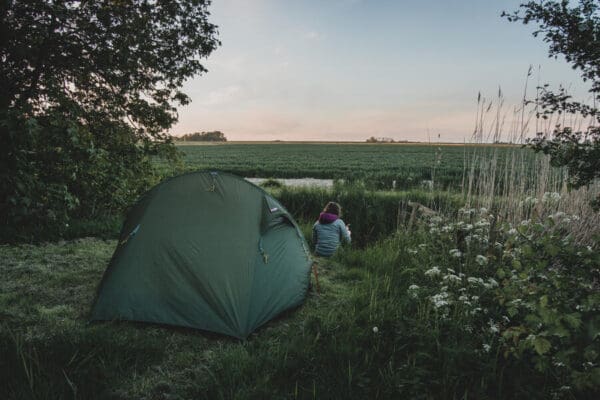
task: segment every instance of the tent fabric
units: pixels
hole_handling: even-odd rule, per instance
[[[241,178],[227,173],[203,171],[185,174],[165,181],[152,189],[132,208],[123,226],[116,250],[102,279],[91,314],[91,320],[131,320],[189,327],[244,338],[259,327],[285,310],[295,307],[303,302],[308,288],[312,261],[303,235],[289,212],[275,199],[260,188]]]

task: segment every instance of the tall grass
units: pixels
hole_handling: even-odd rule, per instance
[[[590,242],[595,234],[599,233],[600,221],[600,214],[592,208],[591,203],[600,193],[600,182],[596,181],[586,187],[570,191],[568,183],[569,176],[566,168],[558,168],[551,165],[549,155],[538,154],[532,157],[524,147],[528,139],[537,132],[544,132],[546,136],[551,135],[551,130],[562,116],[556,116],[546,119],[538,119],[536,103],[527,102],[527,84],[525,88],[522,104],[511,111],[505,111],[503,92],[499,91],[495,100],[487,101],[480,96],[478,100],[476,125],[471,139],[473,143],[505,142],[519,144],[500,156],[496,147],[473,146],[466,152],[463,175],[462,193],[466,208],[485,208],[493,211],[499,220],[514,223],[529,219],[542,220],[548,216],[560,212],[575,216],[577,222],[572,225],[572,233],[579,241]],[[582,124],[575,118],[570,124]]]
[[[455,213],[462,203],[459,195],[437,191],[416,190],[385,192],[367,190],[361,182],[350,184],[338,184],[333,189],[299,188],[285,187],[273,193],[297,220],[307,223],[314,223],[327,202],[336,200],[342,207],[342,219],[351,226],[353,245],[362,247],[388,236],[406,225],[409,221],[412,210],[408,203],[415,202],[444,214],[449,213]]]

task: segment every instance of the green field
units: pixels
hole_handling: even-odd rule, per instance
[[[303,178],[307,177],[318,178],[353,180],[362,179],[372,188],[391,188],[394,180],[398,186],[408,187],[421,185],[423,181],[435,179],[436,187],[449,188],[456,188],[460,186],[471,161],[477,156],[488,158],[497,156],[500,164],[514,157],[524,157],[530,161],[534,159],[533,153],[516,146],[487,146],[435,144],[381,144],[351,143],[227,143],[204,145],[179,145],[178,149],[183,153],[183,170],[206,169],[217,169],[249,177]],[[168,174],[170,169],[165,163],[159,163],[164,173]]]

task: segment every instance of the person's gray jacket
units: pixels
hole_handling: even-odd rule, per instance
[[[313,242],[315,245],[315,253],[319,256],[329,257],[334,254],[341,242],[351,243],[351,239],[350,235],[343,220],[338,219],[330,223],[322,223],[317,221],[313,226],[312,235]]]

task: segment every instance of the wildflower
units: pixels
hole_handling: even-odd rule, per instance
[[[491,349],[491,346],[488,344],[483,344],[483,348],[484,352],[489,353]]]
[[[410,254],[417,254],[418,251],[415,249],[407,249],[407,252]]]
[[[377,334],[379,331],[377,326],[374,326],[372,329],[373,333]]]
[[[444,292],[431,296],[431,300],[435,308],[440,308],[444,306],[449,305],[448,297],[448,293]]]
[[[488,282],[491,287],[497,287],[499,286],[497,281],[492,278],[490,278],[489,277]]]
[[[414,284],[410,285],[407,291],[410,297],[415,298],[415,299],[418,298],[418,294],[419,286]]]
[[[442,218],[439,216],[435,216],[430,219],[431,222],[437,224],[442,222]]]
[[[514,228],[511,228],[508,232],[509,235],[515,235],[519,232]]]
[[[425,270],[425,275],[428,276],[435,276],[439,275],[441,271],[440,270],[438,266],[435,266],[430,269],[426,271]]]
[[[478,221],[474,223],[475,228],[485,228],[490,226],[490,222],[484,219]]]
[[[459,258],[462,256],[462,252],[460,250],[456,249],[451,249],[449,252],[450,255],[454,257]]]
[[[468,277],[467,280],[468,283],[473,284],[479,284],[483,285],[484,283],[483,279],[481,278],[472,277]]]
[[[460,295],[462,296],[459,296],[458,300],[464,302],[468,301],[468,296],[464,295]]]
[[[544,203],[548,203],[557,202],[561,197],[559,193],[555,192],[547,192],[543,194],[542,198],[542,202]]]
[[[452,274],[447,274],[449,275],[445,275],[443,278],[444,281],[450,283],[457,282],[461,282],[462,280],[459,276]]]
[[[477,255],[476,258],[476,262],[481,266],[483,266],[487,264],[488,262],[488,258],[482,255]]]
[[[489,331],[492,333],[498,333],[499,331],[498,326],[490,319],[488,323],[489,327]]]

